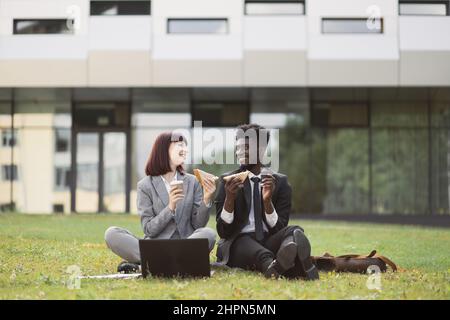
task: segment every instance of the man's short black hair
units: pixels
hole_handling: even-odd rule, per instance
[[[270,134],[269,130],[262,126],[252,123],[254,124],[242,124],[236,127],[238,128],[235,129],[238,129],[238,134],[237,138],[240,138],[239,134],[241,133],[245,133],[247,131],[252,129],[255,130],[255,131],[259,144],[260,132],[264,132],[267,139],[266,142],[267,145],[268,143],[270,138]]]

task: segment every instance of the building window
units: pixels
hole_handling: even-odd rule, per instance
[[[193,113],[193,120],[203,120],[202,125],[205,127],[234,127],[240,124],[249,122],[249,110],[247,102],[199,102],[194,104]]]
[[[4,102],[12,100],[12,89],[0,88],[0,101]],[[0,108],[0,112],[2,108],[2,106],[1,105]],[[9,111],[8,113],[10,113]]]
[[[13,147],[18,145],[17,134],[16,130],[12,131],[7,129],[2,131],[2,147]]]
[[[53,213],[64,213],[64,204],[53,204]]]
[[[68,189],[70,188],[71,178],[71,172],[69,167],[59,167],[55,168],[55,189],[60,190]]]
[[[204,127],[235,127],[240,124],[245,123],[249,123],[250,111],[250,104],[248,100],[248,91],[243,88],[223,88],[219,89],[203,88],[196,88],[192,90],[192,126],[196,120],[197,122],[201,120]]]
[[[399,1],[399,15],[417,15],[438,16],[445,16],[449,14],[449,1],[413,1],[410,0],[406,1]]]
[[[119,15],[151,15],[151,1],[91,1],[90,6],[90,15],[116,16]]]
[[[1,203],[0,206],[0,212],[12,212],[16,210],[15,203]]]
[[[220,18],[215,19],[168,19],[167,32],[170,34],[224,34],[228,33],[228,19]]]
[[[175,89],[170,88],[146,89],[141,88],[133,90],[133,106],[132,125],[141,129],[168,128],[166,127],[177,128],[185,128],[190,127],[191,123],[190,102],[190,94],[189,90],[183,88]],[[145,154],[145,161],[147,156]],[[141,167],[146,163],[143,163]]]
[[[380,214],[424,214],[428,213],[429,207],[429,194],[430,190],[429,169],[429,149],[428,130],[417,128],[375,128],[371,130],[372,139],[371,137],[372,195],[372,212]]]
[[[92,191],[97,192],[98,190],[98,158],[92,159],[92,163],[77,164],[77,179],[76,184],[78,190],[88,191]],[[94,143],[98,143],[98,138],[93,138],[95,139]],[[92,135],[91,137],[85,137],[88,139],[92,139]]]
[[[275,1],[249,0],[245,2],[245,14],[248,15],[305,15],[305,5],[304,1],[287,0],[285,1]]]
[[[322,18],[322,33],[327,34],[379,34],[383,33],[383,19],[381,18],[367,19],[369,18]]]
[[[119,128],[125,128],[129,127],[129,105],[125,103],[86,103],[76,103],[74,113],[74,123],[76,127],[81,128]]]
[[[17,181],[18,179],[18,170],[17,165],[3,165],[2,168],[2,180],[5,181]]]
[[[249,0],[245,2],[245,14],[248,15],[297,15],[305,15],[305,2],[296,0],[276,1]]]
[[[71,134],[69,130],[56,130],[55,133],[55,151],[58,152],[68,152],[70,147],[70,134]]]
[[[318,127],[369,127],[368,105],[364,102],[320,102],[313,104],[311,119],[312,125]]]
[[[73,34],[74,30],[73,25],[74,21],[70,19],[14,19],[13,24],[13,33],[17,35],[22,34]]]

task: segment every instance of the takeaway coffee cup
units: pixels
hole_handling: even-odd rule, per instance
[[[171,188],[177,188],[181,190],[183,190],[183,181],[176,180],[178,181],[172,181],[170,184]]]

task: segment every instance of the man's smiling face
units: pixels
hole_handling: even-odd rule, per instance
[[[247,138],[240,138],[236,140],[235,151],[237,160],[240,165],[243,165],[248,164],[249,159],[249,155],[248,152],[249,146],[247,142],[246,143]]]
[[[259,161],[258,150],[258,146],[257,139],[253,139],[248,137],[245,137],[236,139],[236,157],[240,165],[256,165]]]
[[[236,132],[235,149],[235,153],[238,164],[245,167],[250,170],[251,167],[257,164],[261,164],[267,149],[269,134],[267,130],[256,125],[244,125],[244,128],[238,127]],[[255,126],[256,128],[252,127],[248,128],[248,126]]]

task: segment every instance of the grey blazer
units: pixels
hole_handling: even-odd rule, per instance
[[[188,238],[196,229],[205,227],[209,219],[209,208],[203,203],[203,191],[201,186],[194,175],[186,173],[183,175],[177,173],[177,179],[183,181],[184,198],[177,203],[175,214],[172,213],[168,207],[169,199],[169,195],[161,176],[147,176],[139,181],[137,185],[137,207],[141,220],[141,224],[146,238],[165,239],[171,238],[177,228],[180,238]]]

